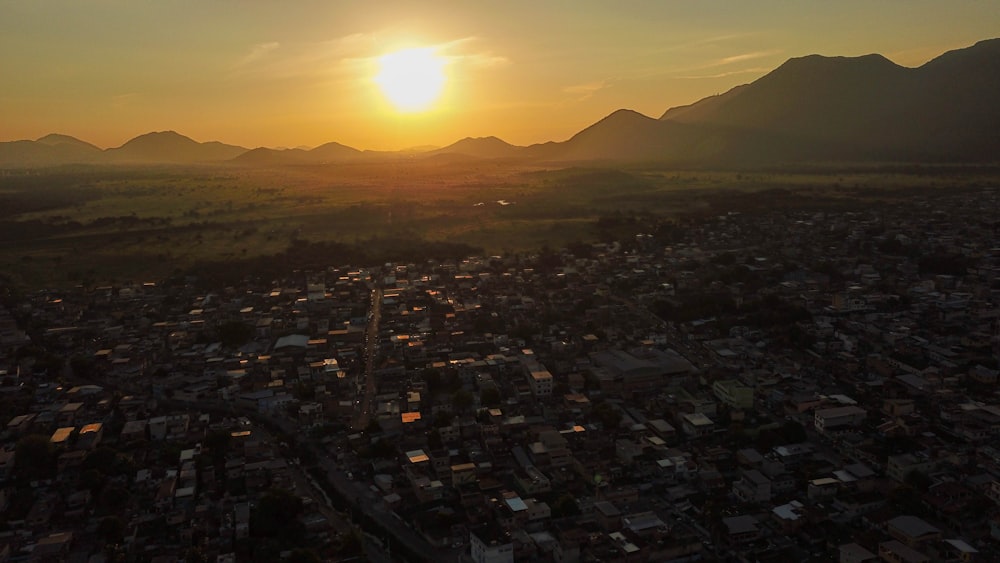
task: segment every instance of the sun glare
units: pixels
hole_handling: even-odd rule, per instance
[[[446,62],[444,58],[436,54],[434,48],[412,48],[384,55],[378,59],[380,72],[374,78],[384,96],[400,111],[409,113],[427,110],[442,93],[446,80],[444,69]]]

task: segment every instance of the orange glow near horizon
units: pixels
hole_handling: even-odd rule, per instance
[[[253,2],[253,8],[236,10],[226,2],[152,2],[49,0],[5,3],[0,25],[0,76],[8,77],[0,94],[0,142],[40,138],[51,133],[66,134],[107,149],[150,131],[174,130],[199,142],[217,141],[249,148],[315,146],[334,141],[360,149],[391,150],[428,145],[445,146],[465,137],[495,136],[515,145],[562,141],[619,109],[630,109],[651,117],[758,79],[790,58],[808,55],[857,56],[878,53],[903,66],[918,66],[939,55],[998,35],[1000,13],[992,2],[959,2],[942,11],[939,1],[912,0],[904,10],[874,2],[767,2],[761,3],[635,2],[620,5],[597,0],[579,0],[571,5],[523,0],[503,2],[296,2],[293,11],[284,3]]]

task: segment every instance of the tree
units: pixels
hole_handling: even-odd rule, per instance
[[[311,549],[305,548],[298,548],[292,550],[287,559],[286,558],[287,563],[322,563],[322,559]]]
[[[599,420],[606,431],[612,431],[617,429],[622,419],[622,413],[616,408],[609,403],[602,401],[593,406],[592,413]]]
[[[499,390],[494,387],[485,387],[480,394],[480,404],[491,408],[500,406],[501,396]]]
[[[15,452],[15,467],[19,478],[27,481],[54,477],[56,472],[54,450],[48,438],[42,435],[33,434],[21,438],[17,443]]]
[[[442,376],[439,370],[432,368],[426,368],[421,372],[421,376],[425,383],[427,384],[428,390],[432,395],[437,393],[442,388]]]
[[[229,348],[238,348],[246,344],[254,336],[254,328],[240,321],[227,321],[218,326],[217,330],[218,336],[223,346]]]
[[[905,475],[904,480],[907,485],[920,492],[926,492],[933,483],[930,477],[924,472],[914,469]]]
[[[784,423],[781,430],[783,438],[789,443],[799,443],[808,441],[808,436],[806,431],[802,424],[793,420],[789,420]]]
[[[303,510],[302,499],[289,491],[282,489],[271,489],[261,497],[251,515],[250,530],[253,537],[278,538],[287,542],[292,545],[300,544],[304,538],[305,528],[298,519]]]
[[[116,511],[122,509],[126,504],[130,496],[129,492],[122,485],[111,485],[105,488],[100,500],[101,504],[112,511]]]
[[[574,516],[580,514],[580,510],[575,498],[571,493],[564,493],[554,501],[551,508],[551,513],[553,518],[559,518],[569,516]]]
[[[224,461],[231,441],[231,433],[226,430],[214,430],[209,432],[205,439],[205,445],[209,450],[213,459],[217,462]]]
[[[107,544],[120,544],[124,541],[125,523],[117,516],[112,515],[102,519],[98,525],[97,532],[98,536]]]
[[[465,412],[473,403],[473,395],[464,389],[459,389],[453,393],[451,400],[453,406],[457,412]]]
[[[452,412],[448,411],[441,410],[436,413],[433,423],[434,428],[439,428],[447,426],[450,426],[455,416]]]

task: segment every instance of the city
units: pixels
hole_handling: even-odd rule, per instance
[[[1000,558],[1000,364],[1000,254],[997,189],[985,187],[971,193],[923,192],[880,205],[788,210],[763,207],[662,223],[634,238],[519,254],[416,263],[332,264],[324,270],[288,272],[281,280],[246,278],[241,285],[208,288],[194,275],[97,287],[6,289],[0,319],[0,424],[0,561],[32,561],[512,561],[994,561]]]

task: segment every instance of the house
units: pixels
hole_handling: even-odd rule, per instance
[[[856,406],[850,405],[846,406],[817,410],[814,415],[814,425],[817,431],[822,432],[836,431],[858,426],[867,417],[867,410]]]
[[[483,526],[470,531],[470,553],[473,563],[514,563],[514,546],[510,534],[502,531],[496,526]]]
[[[856,543],[850,543],[839,546],[839,551],[840,555],[839,559],[839,563],[864,563],[877,560],[877,556],[873,553]]]
[[[32,563],[56,563],[68,560],[70,550],[73,540],[73,532],[55,532],[47,535],[39,540],[35,545],[29,560]]]
[[[936,462],[927,455],[921,452],[916,454],[900,454],[887,457],[886,472],[886,476],[898,482],[904,482],[907,476],[911,473],[915,471],[926,474],[932,472],[936,466]]]
[[[714,432],[715,428],[714,422],[707,416],[701,413],[683,413],[681,417],[682,430],[689,436],[706,436],[710,435]]]
[[[735,380],[720,380],[713,383],[712,390],[715,397],[731,408],[736,409],[747,410],[752,408],[754,403],[754,392],[753,388],[742,384]]]
[[[932,559],[927,555],[910,547],[905,544],[895,540],[879,543],[879,557],[884,561],[891,563],[929,563]]]
[[[733,545],[739,545],[751,542],[760,537],[760,529],[757,521],[753,516],[747,515],[739,515],[741,516],[727,517],[722,519],[723,528],[726,533],[726,537],[729,543]]]
[[[762,503],[770,501],[771,497],[771,481],[759,471],[755,469],[742,471],[742,477],[733,483],[733,494],[743,502]]]
[[[903,543],[911,547],[919,547],[920,545],[941,539],[941,530],[931,525],[922,519],[918,517],[910,515],[902,515],[891,519],[887,522],[889,535]]]

